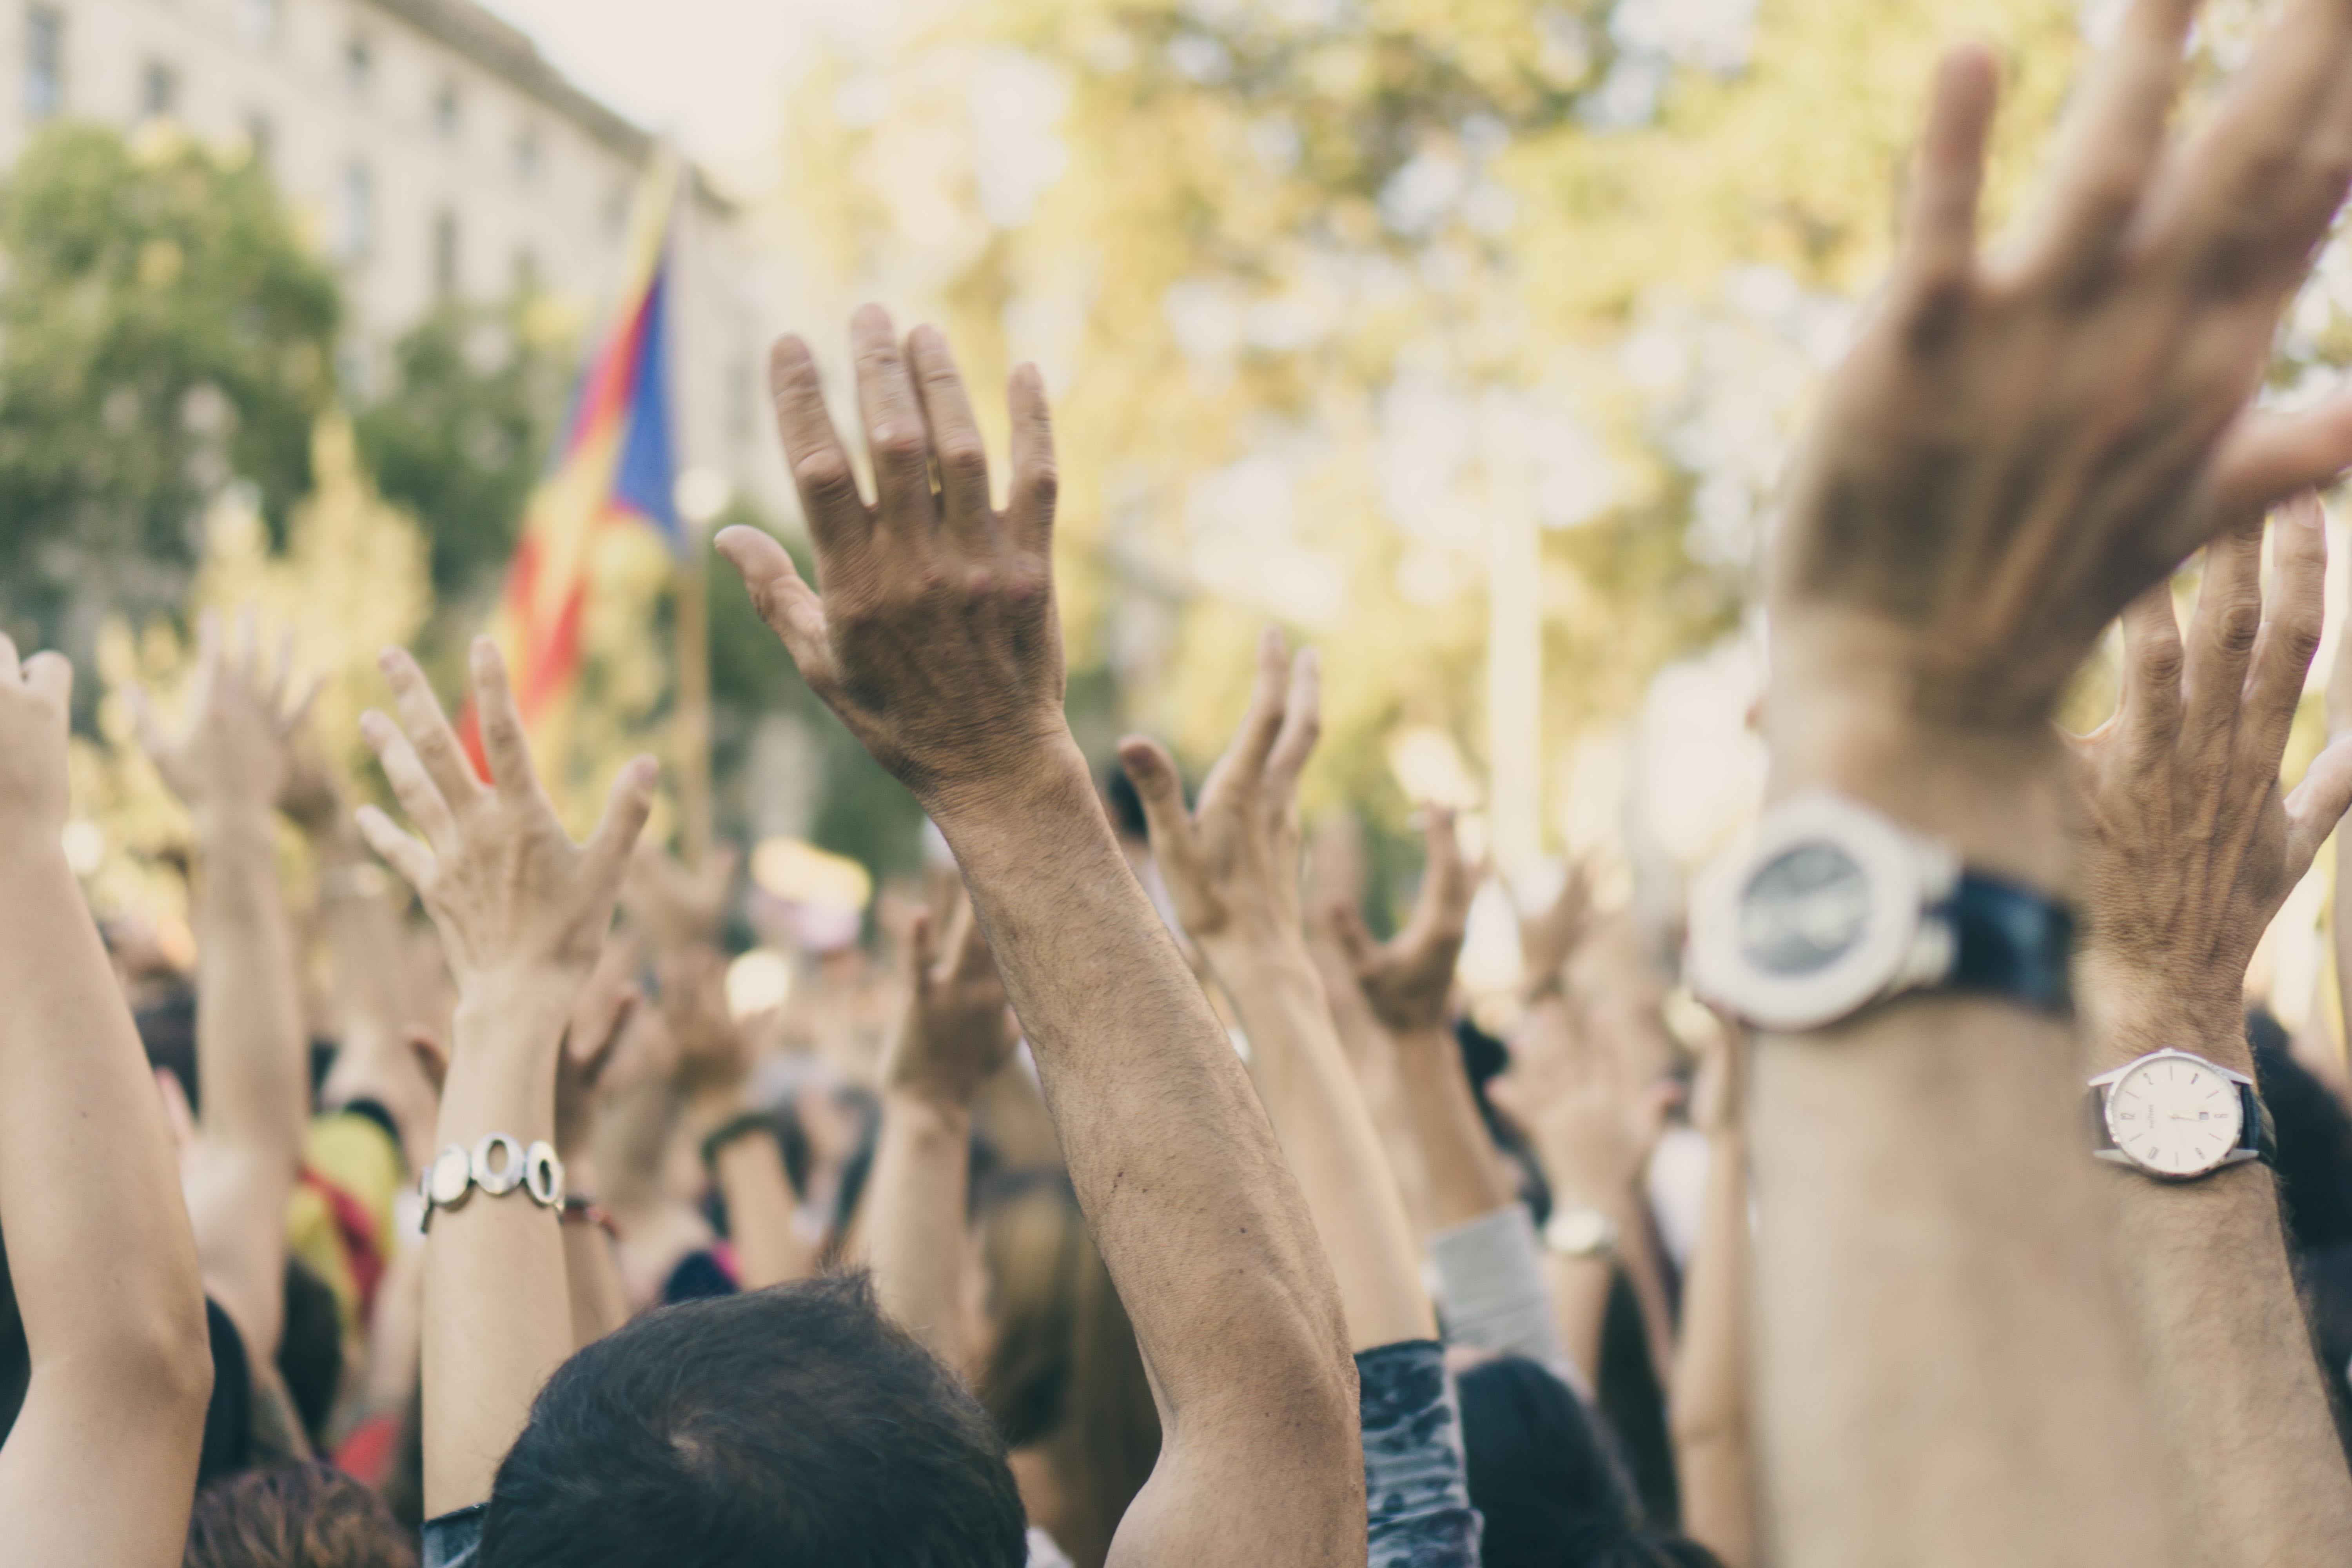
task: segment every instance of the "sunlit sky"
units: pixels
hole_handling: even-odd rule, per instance
[[[531,34],[548,58],[581,86],[650,130],[668,133],[730,185],[757,184],[772,166],[783,89],[816,42],[827,34],[868,43],[904,8],[895,0],[866,0],[848,7],[831,0],[667,0],[653,23],[642,0],[483,0],[488,8]]]

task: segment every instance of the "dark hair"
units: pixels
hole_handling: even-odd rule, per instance
[[[313,1449],[323,1450],[342,1372],[344,1349],[341,1313],[333,1289],[299,1258],[289,1257],[285,1272],[284,1317],[276,1363]]]
[[[1711,1552],[1685,1538],[1643,1530],[1641,1510],[1608,1434],[1582,1400],[1548,1369],[1524,1357],[1502,1356],[1471,1368],[1457,1378],[1470,1500],[1485,1519],[1481,1568],[1720,1568]]]
[[[1149,838],[1148,825],[1139,793],[1122,765],[1115,762],[1103,773],[1102,791],[1107,814],[1119,837],[1140,839]]]
[[[415,1568],[416,1553],[379,1495],[361,1482],[324,1463],[301,1463],[250,1471],[200,1492],[195,1499],[183,1560],[184,1568]]]
[[[550,1379],[497,1475],[484,1521],[479,1568],[627,1568],[656,1562],[688,1568],[1023,1568],[1026,1521],[1002,1442],[987,1415],[950,1371],[877,1310],[866,1276],[853,1273],[661,1309],[580,1351]]]

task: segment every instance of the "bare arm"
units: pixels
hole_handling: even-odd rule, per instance
[[[584,1347],[624,1325],[629,1315],[611,1236],[595,1196],[599,1191],[593,1148],[604,1078],[625,1037],[642,997],[632,979],[639,949],[627,932],[610,937],[572,1007],[557,1065],[554,1107],[554,1144],[566,1173],[567,1206],[562,1220],[564,1259],[575,1349]]]
[[[2077,97],[2077,116],[2035,221],[1997,261],[1979,260],[1975,230],[1996,86],[1988,53],[1958,50],[1940,68],[1891,280],[1823,405],[1787,488],[1769,574],[1772,670],[1763,706],[1775,797],[1832,788],[1949,843],[1969,864],[2054,895],[2071,889],[2065,759],[2048,724],[2060,690],[2123,606],[2231,521],[2334,471],[2352,451],[2344,404],[2284,417],[2248,410],[2277,320],[2342,195],[2352,15],[2338,5],[2295,0],[2196,137],[2166,142],[2190,5],[2139,0]],[[2073,1029],[2063,1016],[1951,990],[1866,1008],[1821,1031],[1759,1039],[1751,1136],[1763,1226],[1757,1268],[1759,1400],[1769,1507],[1784,1559],[1816,1568],[1859,1564],[2173,1563],[2180,1554],[2122,1294],[2106,1201],[2084,1151]]]
[[[32,1364],[24,1405],[0,1452],[0,1530],[12,1557],[67,1568],[168,1568],[181,1560],[212,1372],[198,1268],[160,1100],[100,939],[59,844],[68,802],[67,728],[72,669],[59,655],[38,654],[20,669],[15,647],[0,636],[0,881],[9,891],[0,909],[0,1226]]]
[[[973,1347],[965,1342],[963,1287],[969,1246],[967,1219],[973,1102],[982,1084],[1009,1059],[1014,1043],[1003,986],[969,905],[958,906],[940,960],[929,913],[918,913],[908,937],[911,979],[907,1016],[884,1064],[884,1111],[860,1234],[880,1304],[951,1367],[962,1371],[972,1363]]]
[[[1337,1562],[1365,1552],[1365,1503],[1347,1327],[1309,1217],[1225,1035],[1117,847],[1062,711],[1062,658],[1050,582],[1051,445],[1042,390],[1032,369],[1013,376],[1013,505],[991,510],[978,429],[942,339],[923,331],[901,352],[886,315],[868,308],[856,321],[860,393],[882,492],[878,508],[859,499],[805,346],[787,339],[774,357],[780,422],[817,545],[823,595],[801,582],[781,546],[755,530],[729,530],[719,542],[814,689],[925,805],[954,849],[1013,1001],[1033,1046],[1081,1205],[1133,1323],[1163,1409],[1162,1458],[1112,1547],[1118,1563]],[[936,451],[947,486],[935,500],[929,477]]]
[[[2352,745],[2338,744],[2315,761],[2294,795],[2282,800],[2277,773],[2322,618],[2326,533],[2317,498],[2305,495],[2285,510],[2274,532],[2275,602],[2263,617],[2260,524],[2213,542],[2185,649],[2167,583],[2149,590],[2126,614],[2129,662],[2117,718],[2078,745],[2084,803],[2077,838],[2087,928],[2082,963],[2088,1071],[2098,1074],[2168,1046],[2252,1076],[2241,998],[2245,968],[2264,930],[2352,801]],[[2172,1468],[2194,1562],[2227,1565],[2322,1561],[2352,1536],[2352,1491],[2318,1366],[2310,1352],[2269,1168],[2249,1162],[2180,1184],[2107,1166],[2127,1301],[2138,1330],[2156,1429],[2178,1438]]]
[[[1319,731],[1319,664],[1312,649],[1289,661],[1276,631],[1264,636],[1254,697],[1234,741],[1204,783],[1196,811],[1188,812],[1173,761],[1157,743],[1136,737],[1122,744],[1122,759],[1143,803],[1153,849],[1184,929],[1231,999],[1251,1042],[1253,1069],[1265,1110],[1331,1260],[1356,1350],[1433,1336],[1435,1317],[1418,1277],[1412,1234],[1376,1131],[1349,1071],[1301,925],[1297,781]]]
[[[1708,1163],[1697,1243],[1685,1281],[1681,1344],[1675,1379],[1671,1427],[1685,1533],[1710,1548],[1727,1568],[1750,1568],[1758,1560],[1759,1537],[1754,1514],[1754,1472],[1748,1392],[1749,1210],[1743,1100],[1747,1041],[1728,1026],[1725,1037],[1702,1069],[1696,1119],[1708,1139]]]
[[[196,1047],[205,1156],[188,1194],[207,1289],[236,1323],[264,1377],[277,1352],[284,1312],[287,1208],[299,1173],[310,1110],[309,1053],[290,929],[280,888],[276,849],[276,803],[288,766],[287,671],[282,661],[273,681],[261,668],[253,617],[247,614],[236,656],[224,650],[216,620],[208,614],[202,624],[198,670],[187,726],[178,737],[162,734],[141,700],[137,707],[143,741],[166,781],[190,809],[197,841],[193,926],[198,947]]]
[[[442,1099],[436,1141],[469,1149],[495,1133],[530,1143],[554,1139],[557,1068],[570,1016],[605,939],[627,858],[648,812],[655,767],[642,757],[621,770],[600,826],[585,847],[571,842],[539,785],[499,652],[486,637],[473,647],[474,699],[494,783],[479,782],[415,663],[398,649],[383,656],[402,724],[371,712],[362,723],[422,841],[369,806],[359,818],[371,846],[415,886],[440,932],[458,992],[451,1060]],[[427,1237],[424,1343],[425,1510],[435,1516],[487,1500],[499,1462],[523,1427],[539,1386],[572,1351],[573,1331],[560,1220],[519,1188],[498,1198],[475,1190],[460,1206],[435,1214]]]

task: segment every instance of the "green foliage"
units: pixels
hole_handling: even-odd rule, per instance
[[[333,275],[302,246],[266,173],[164,132],[131,140],[96,126],[65,125],[45,132],[23,153],[0,193],[0,546],[13,565],[5,592],[16,612],[51,613],[70,589],[97,589],[146,605],[176,602],[195,552],[194,522],[208,500],[233,479],[253,485],[273,536],[282,540],[288,507],[310,487],[312,424],[333,398],[332,354],[341,306]]]
[[[513,552],[526,502],[559,430],[574,360],[570,345],[541,327],[528,301],[494,307],[445,304],[404,336],[394,347],[393,387],[356,420],[361,450],[386,498],[415,512],[430,532],[434,584],[442,595],[466,594],[502,569]]]

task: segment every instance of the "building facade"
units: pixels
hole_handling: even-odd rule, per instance
[[[305,233],[341,273],[347,314],[342,371],[348,395],[362,403],[383,384],[395,340],[442,300],[501,301],[528,283],[596,321],[618,282],[639,174],[656,149],[649,134],[576,88],[547,63],[526,36],[466,0],[0,0],[17,13],[0,40],[0,68],[16,100],[0,89],[0,162],[11,161],[47,121],[66,117],[130,127],[166,120],[210,143],[247,147],[272,171]],[[761,320],[749,247],[734,210],[698,178],[682,218],[673,304],[681,463],[713,471],[772,518],[791,515],[787,479],[762,421]]]

